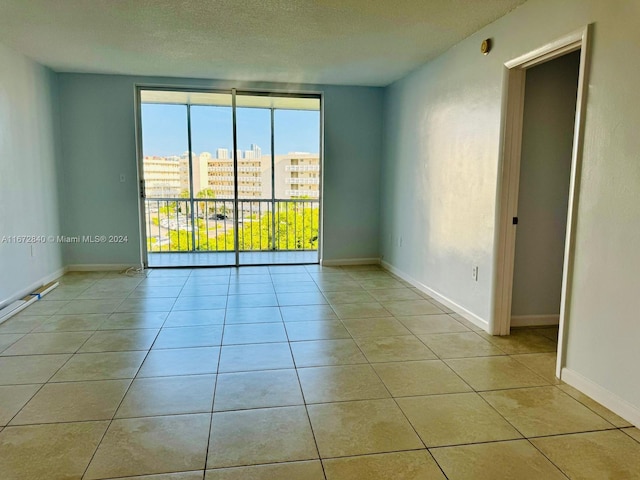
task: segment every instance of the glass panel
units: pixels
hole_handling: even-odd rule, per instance
[[[146,189],[145,208],[148,260],[150,266],[233,265],[236,259],[235,244],[237,234],[241,264],[309,263],[318,261],[320,178],[320,99],[309,96],[296,97],[245,93],[236,96],[237,150],[234,152],[232,94],[216,92],[142,90],[141,98],[143,173]],[[238,198],[233,197],[237,188]]]
[[[317,110],[276,109],[274,115],[275,149],[275,177],[276,246],[278,251],[317,251],[319,234],[320,166],[320,123],[319,100],[315,99]]]
[[[147,251],[151,253],[188,252],[193,248],[192,234],[187,118],[187,105],[159,104],[141,103],[143,174],[145,190],[145,216],[147,243]]]
[[[233,119],[230,96],[215,99],[228,106],[214,106],[204,103],[213,99],[208,95],[203,94],[202,98],[195,96],[190,100],[201,105],[193,104],[190,109],[193,156],[193,173],[194,205],[197,229],[196,234],[196,251],[201,252],[235,252],[234,232],[234,191],[235,185],[233,159]],[[235,257],[228,256],[231,263],[235,263]]]
[[[271,219],[272,199],[271,138],[271,109],[259,107],[237,107],[236,112],[237,131],[238,193],[239,226],[238,230],[240,251],[269,251],[273,248],[272,235],[273,231]],[[253,97],[237,95],[237,105],[250,103]]]

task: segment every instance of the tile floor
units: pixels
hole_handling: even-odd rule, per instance
[[[45,479],[250,480],[283,479],[317,480],[396,479],[640,479],[640,431],[553,376],[557,331],[552,328],[515,330],[510,337],[491,337],[440,304],[377,267],[323,268],[318,265],[229,269],[158,269],[131,276],[114,273],[72,273],[63,277],[57,290],[0,326],[0,479]]]

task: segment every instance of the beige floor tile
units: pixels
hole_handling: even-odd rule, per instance
[[[150,269],[146,274],[148,278],[165,278],[169,277],[173,278],[178,277],[189,277],[193,271],[193,269],[187,268],[173,268],[169,269],[161,268],[156,269]]]
[[[304,404],[296,370],[270,370],[263,371],[222,374],[218,376],[214,406],[214,411],[221,411],[298,405]]]
[[[220,346],[222,338],[223,325],[201,325],[203,326],[183,327],[177,327],[163,328],[160,332],[153,345],[154,349],[186,348],[195,347]]]
[[[499,442],[432,449],[431,452],[449,480],[566,480],[565,476],[533,446],[525,440]]]
[[[282,322],[282,318],[279,307],[273,306],[267,306],[265,307],[230,308],[226,310],[225,324],[243,324],[266,323],[277,323]]]
[[[10,386],[0,386],[0,427],[5,426],[20,410],[33,396],[42,385],[12,385]]]
[[[229,287],[227,283],[213,284],[205,284],[195,283],[195,284],[187,283],[178,294],[182,297],[197,296],[212,296],[227,295],[228,293]]]
[[[555,387],[543,387],[487,392],[481,394],[487,401],[522,433],[527,437],[551,435],[606,429],[613,426],[581,404]]]
[[[46,294],[46,296],[42,297],[42,301],[61,300],[71,300],[76,298],[84,291],[89,287],[81,285],[77,286],[60,284],[59,286],[52,291]]]
[[[508,354],[538,353],[553,352],[557,352],[557,343],[542,335],[536,331],[538,329],[512,329],[511,334],[506,336],[500,336],[490,335],[485,332],[479,332],[479,334]]]
[[[399,361],[420,360],[437,359],[436,355],[419,340],[414,335],[408,336],[372,337],[359,338],[356,340],[360,348],[370,362],[386,362]]]
[[[352,279],[327,279],[318,279],[317,283],[319,288],[323,292],[338,291],[342,292],[349,291],[358,291],[363,290],[363,287],[356,281]]]
[[[294,365],[289,344],[285,343],[268,343],[266,344],[234,345],[222,347],[220,356],[219,373],[226,373],[246,371],[278,369],[289,369],[294,368]]]
[[[452,394],[401,398],[397,399],[398,404],[425,443],[427,447],[434,447],[522,438],[522,436],[497,413],[479,396],[475,393],[460,393]]]
[[[306,279],[308,280],[297,282],[293,282],[287,281],[283,282],[279,281],[275,281],[273,284],[272,289],[276,294],[291,293],[314,293],[318,294],[320,291],[316,283],[312,280]]]
[[[94,284],[83,291],[77,298],[79,300],[89,300],[112,299],[126,299],[136,287],[118,286],[112,286],[106,287]]]
[[[424,361],[412,361],[374,364],[373,367],[394,397],[431,395],[436,394],[469,392],[471,388],[462,379],[440,360],[426,360]]]
[[[314,460],[310,461],[305,461],[243,467],[236,467],[211,470],[207,470],[205,480],[266,480],[281,479],[304,480],[324,480],[324,476],[322,466],[319,460]]]
[[[146,297],[151,298],[177,298],[182,290],[183,286],[155,286],[144,285],[136,287],[131,293],[129,297],[134,298]]]
[[[447,333],[468,332],[468,328],[450,316],[445,314],[436,314],[432,315],[427,315],[407,316],[399,317],[400,322],[409,329],[412,333],[417,335],[426,334]]]
[[[235,283],[231,285],[230,284],[228,294],[230,295],[245,294],[254,294],[273,293],[275,292],[274,287],[271,283],[259,283],[251,284],[239,283]],[[315,288],[315,283],[311,282],[314,288]]]
[[[353,337],[380,337],[393,336],[410,335],[410,332],[396,319],[391,316],[386,318],[372,318],[350,319],[344,320],[343,323]]]
[[[220,347],[198,347],[196,348],[156,350],[151,350],[144,362],[138,374],[139,377],[149,377],[202,374],[211,374],[217,372]]]
[[[433,298],[427,298],[429,302],[436,306],[438,308],[442,311],[448,314],[452,314],[455,313],[452,309],[440,302]]]
[[[177,306],[181,299],[169,298],[127,298],[120,303],[114,311],[120,313],[134,313],[138,312],[142,313],[155,312],[166,312],[170,311]],[[211,308],[224,308],[224,306],[220,307],[208,307]],[[183,303],[186,303],[187,299],[183,299]],[[190,296],[188,300],[192,300]],[[179,308],[182,309],[189,309],[187,308]],[[199,299],[200,297],[193,297]]]
[[[9,347],[20,339],[25,335],[23,334],[0,334],[0,352],[1,352]]]
[[[146,281],[154,280],[149,285],[185,286],[196,285],[229,285],[229,275],[205,276],[197,276],[193,275],[188,278],[184,277],[166,278],[148,278]]]
[[[247,268],[255,268],[253,267],[244,267],[236,274],[230,276],[230,285],[237,283],[249,284],[254,283],[263,283],[272,284],[272,277],[268,274],[268,270],[260,273],[256,272],[247,272]]]
[[[159,331],[158,329],[138,329],[136,330],[105,330],[95,332],[80,349],[78,353],[88,353],[145,350],[148,350],[152,345]]]
[[[326,458],[398,451],[424,448],[424,446],[403,414],[394,401],[390,399],[372,400],[310,405],[308,410],[318,447],[322,458]]]
[[[296,365],[298,368],[303,367],[357,364],[363,363],[367,363],[367,361],[355,342],[351,339],[336,339],[332,340],[323,340],[299,342],[290,343]]]
[[[91,332],[63,332],[59,333],[31,333],[26,335],[2,352],[2,356],[19,355],[52,354],[73,353],[77,351],[87,339],[91,336]]]
[[[66,354],[60,354],[58,355],[40,355],[26,356],[0,357],[0,385],[46,383],[56,372],[72,355]]]
[[[190,376],[139,378],[134,380],[115,416],[117,418],[123,418],[194,413],[203,413],[211,411],[216,377],[215,375],[195,375]]]
[[[225,309],[210,309],[206,310],[197,310],[173,311],[167,315],[163,327],[182,327],[208,325],[222,325],[225,321]]]
[[[390,397],[389,393],[371,366],[367,365],[344,365],[340,366],[305,368],[298,369],[298,373],[306,404],[344,401],[377,399]]]
[[[309,305],[326,304],[327,302],[326,298],[318,291],[316,292],[306,292],[284,293],[277,293],[278,304],[282,306]]]
[[[376,302],[369,302],[365,303],[334,304],[333,308],[340,319],[356,319],[382,317],[389,317],[390,315],[389,311],[385,309],[382,305]]]
[[[34,332],[62,332],[85,331],[96,331],[107,319],[109,315],[101,314],[84,314],[82,315],[54,315],[41,325],[34,330]]]
[[[231,308],[244,308],[257,307],[278,306],[278,301],[275,293],[269,294],[261,294],[239,295],[228,296],[226,307]]]
[[[589,397],[571,386],[563,383],[557,386],[562,391],[574,398],[587,407],[602,417],[610,423],[617,427],[627,427],[631,426],[631,423],[622,418]]]
[[[314,459],[318,458],[313,436],[304,406],[274,408],[214,413],[212,421],[207,467],[217,468]]]
[[[110,425],[85,474],[85,479],[95,479],[194,470],[203,470],[205,465],[207,439],[210,422],[210,413],[190,415],[167,416],[114,420]]]
[[[469,329],[477,333],[486,333],[484,329],[467,319],[456,313],[449,313],[450,317],[457,321]]]
[[[134,329],[158,329],[163,326],[168,315],[168,312],[131,312],[127,313],[117,313],[110,315],[106,321],[100,325],[99,330],[106,330],[125,329],[129,330]]]
[[[391,479],[398,480],[447,480],[427,450],[389,453],[323,460],[327,480],[387,480]]]
[[[285,324],[287,334],[289,341],[293,342],[314,340],[337,339],[347,339],[352,337],[340,321],[336,320],[334,321],[321,321],[299,322],[289,322]]]
[[[277,323],[267,323],[245,324],[225,325],[222,341],[224,345],[253,344],[262,343],[270,343],[285,342],[288,340],[283,322]]]
[[[110,314],[114,312],[123,301],[123,299],[92,300],[75,300],[68,303],[57,311],[51,313],[66,314]]]
[[[500,349],[473,332],[464,332],[460,333],[419,335],[419,338],[434,352],[441,358],[461,358],[487,356],[505,355]]]
[[[640,479],[640,444],[635,441],[620,431],[609,431],[573,434],[545,438],[531,439],[532,443],[538,448],[571,479],[591,480],[610,479],[623,479],[627,480]]]
[[[368,293],[374,297],[376,301],[383,303],[384,302],[404,301],[411,300],[420,300],[423,298],[411,288],[394,288],[392,289],[379,289],[369,290]]]
[[[535,332],[557,343],[558,338],[559,328],[558,326],[549,326],[551,327],[547,327],[535,328]]]
[[[631,428],[624,428],[622,431],[638,442],[640,442],[640,429],[633,427],[629,427]]]
[[[164,474],[152,475],[135,476],[131,477],[126,477],[126,480],[203,480],[204,471],[193,471],[191,472],[185,472]],[[124,480],[121,478],[113,478],[108,480]]]
[[[442,310],[437,307],[429,301],[422,299],[418,300],[384,302],[383,306],[395,316],[413,316],[420,315],[443,314]]]
[[[298,266],[272,266],[274,267],[269,267],[272,281],[274,285],[277,284],[298,283],[314,281],[312,278],[307,272],[302,270],[294,271]]]
[[[41,325],[49,319],[51,315],[40,316],[32,315],[26,315],[21,313],[0,324],[0,334],[17,334],[21,333],[24,334],[28,333]]]
[[[282,315],[282,319],[286,322],[308,321],[329,320],[337,320],[336,312],[328,305],[307,305],[305,306],[295,306],[281,307],[280,310]]]
[[[11,425],[70,422],[97,420],[111,420],[129,385],[131,380],[108,380],[104,381],[61,383],[50,383],[43,386],[12,421]]]
[[[402,288],[406,286],[401,282],[395,279],[388,276],[382,276],[378,278],[367,278],[358,280],[359,283],[365,290],[384,289]]]
[[[470,385],[477,391],[549,385],[547,381],[520,363],[507,356],[495,356],[493,357],[483,357],[445,360],[447,364]]]
[[[331,304],[369,303],[377,301],[371,294],[364,290],[360,289],[361,290],[335,291],[328,291],[323,294]]]
[[[562,382],[555,375],[557,356],[556,352],[551,352],[547,353],[525,354],[511,355],[511,358],[521,363],[529,368],[552,384],[559,384]]]
[[[146,352],[142,351],[127,352],[85,353],[79,354],[75,354],[54,376],[50,381],[54,382],[81,381],[134,378],[145,356]]]
[[[62,309],[72,303],[67,300],[51,300],[47,301],[34,301],[31,305],[24,309],[22,313],[26,315],[52,315],[58,313],[68,313]],[[82,312],[85,313],[91,313],[89,312]]]
[[[28,480],[45,479],[49,480],[66,479],[80,479],[107,427],[109,422],[83,422],[79,423],[69,423],[7,427],[0,434],[0,471],[4,480]]]

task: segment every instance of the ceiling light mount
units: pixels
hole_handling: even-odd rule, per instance
[[[492,42],[490,38],[486,38],[488,39],[483,40],[481,44],[480,50],[482,54],[487,55],[490,51],[492,47]]]

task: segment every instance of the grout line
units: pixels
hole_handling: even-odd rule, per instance
[[[281,316],[283,319],[283,326],[285,330],[285,334],[287,337],[287,341],[294,368],[304,407],[308,424],[313,438],[316,451],[322,470],[324,479],[326,480],[327,477],[324,464],[321,457],[315,431],[314,431],[309,412],[308,407],[306,400],[305,395],[300,379],[298,369],[293,351],[284,319],[281,311]]]

